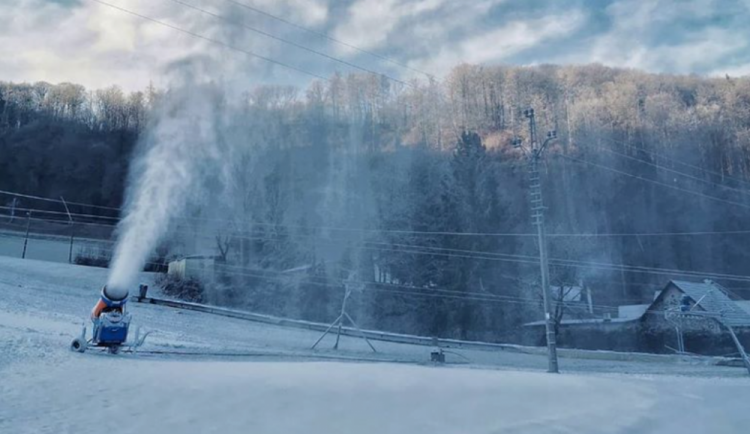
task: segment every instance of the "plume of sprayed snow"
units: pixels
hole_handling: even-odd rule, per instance
[[[191,195],[199,193],[201,179],[213,162],[219,161],[221,156],[221,139],[218,134],[220,121],[221,94],[215,86],[207,84],[190,84],[171,90],[163,96],[155,115],[155,120],[141,145],[142,151],[133,164],[130,173],[124,217],[118,226],[118,238],[107,284],[108,295],[115,298],[125,297],[154,249],[166,233],[173,218],[182,214]]]

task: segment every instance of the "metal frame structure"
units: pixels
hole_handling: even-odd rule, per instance
[[[362,339],[364,339],[373,352],[377,352],[377,351],[365,334],[346,311],[347,302],[352,293],[352,287],[348,282],[344,282],[344,295],[342,299],[340,314],[328,327],[312,346],[311,349],[315,349],[317,346],[334,327],[337,327],[336,340],[333,349],[337,350],[339,345],[341,335],[344,324],[344,320],[348,320],[352,327]]]

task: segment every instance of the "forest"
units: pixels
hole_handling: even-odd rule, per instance
[[[217,273],[199,285],[201,301],[246,307],[256,311],[326,322],[336,317],[345,288],[351,289],[350,311],[363,327],[429,335],[498,341],[526,322],[541,319],[537,236],[531,220],[528,171],[529,121],[523,110],[533,107],[540,143],[548,130],[557,132],[542,157],[541,175],[552,282],[556,288],[586,287],[599,316],[623,304],[647,303],[671,278],[716,279],[740,297],[750,298],[745,247],[750,240],[750,229],[745,222],[750,210],[750,78],[663,75],[597,65],[532,67],[459,65],[442,81],[397,83],[369,74],[336,75],[303,87],[261,86],[235,94],[227,91],[214,101],[220,139],[231,156],[219,167],[205,166],[208,175],[162,244],[168,255],[217,255]],[[112,223],[125,201],[129,164],[146,142],[154,111],[170,91],[153,87],[129,94],[116,86],[92,91],[76,84],[0,83],[0,191],[70,200],[74,211],[91,223]],[[12,207],[53,210],[54,204],[2,195],[0,204],[5,215]]]

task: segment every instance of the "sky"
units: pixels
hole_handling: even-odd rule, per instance
[[[425,78],[427,73],[440,79],[459,63],[494,65],[576,64],[593,63],[664,73],[741,76],[750,73],[750,0],[100,0],[142,15],[136,16],[92,0],[0,0],[0,81],[29,82],[75,82],[94,89],[117,85],[128,90],[144,89],[150,83],[165,87],[172,71],[187,62],[200,62],[206,75],[249,86],[266,83],[304,84],[314,77],[356,71],[352,65],[400,79]],[[311,53],[298,46],[303,46],[322,54]]]

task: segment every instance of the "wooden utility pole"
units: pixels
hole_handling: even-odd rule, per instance
[[[530,195],[532,224],[536,226],[537,230],[540,261],[541,281],[545,320],[546,339],[548,350],[548,373],[559,373],[556,339],[553,320],[550,310],[549,281],[549,268],[547,252],[546,230],[544,216],[545,209],[542,197],[542,187],[539,166],[540,160],[547,145],[550,141],[556,138],[556,132],[549,132],[545,141],[540,147],[537,141],[534,109],[530,108],[523,112],[529,121],[531,148],[531,154],[529,160]]]

